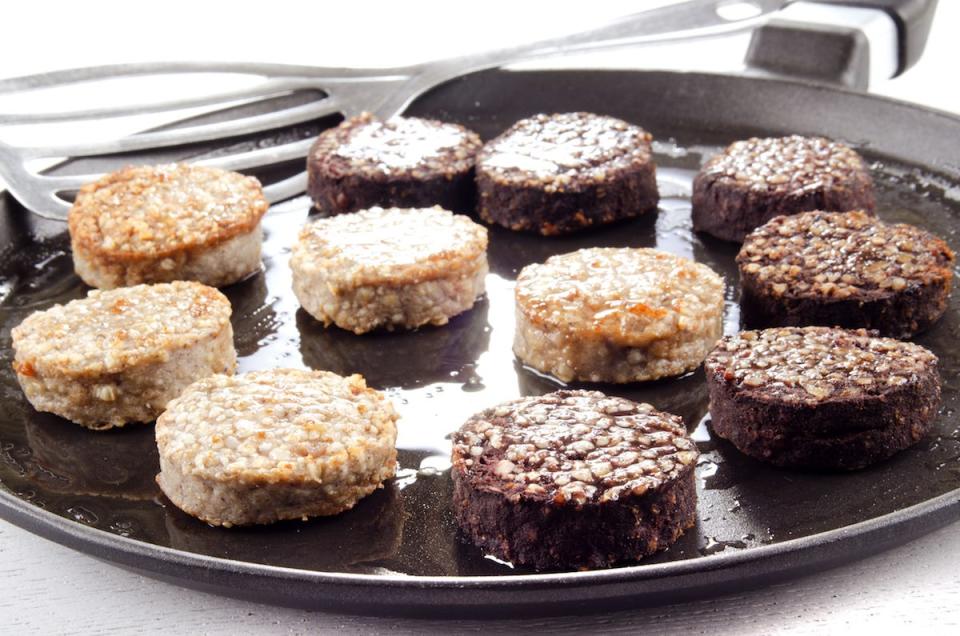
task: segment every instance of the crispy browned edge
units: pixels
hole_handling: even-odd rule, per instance
[[[269,209],[269,203],[260,189],[258,198],[251,202],[251,207],[256,208],[253,214],[246,215],[237,222],[219,227],[218,231],[206,236],[201,240],[187,245],[146,253],[103,248],[97,234],[99,211],[86,209],[86,194],[111,184],[126,181],[132,172],[142,169],[142,166],[126,166],[95,181],[82,186],[68,215],[68,227],[72,249],[82,251],[90,262],[103,264],[130,263],[157,260],[184,252],[200,250],[221,244],[231,239],[253,231]]]

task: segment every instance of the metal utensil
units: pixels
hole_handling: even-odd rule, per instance
[[[44,218],[65,219],[70,206],[65,196],[100,174],[52,175],[31,167],[41,163],[48,167],[65,159],[156,149],[204,141],[211,141],[298,124],[338,112],[347,117],[366,111],[385,118],[401,113],[413,99],[441,83],[468,73],[519,61],[663,39],[702,36],[750,28],[783,5],[783,0],[751,0],[746,13],[731,14],[722,10],[731,5],[730,0],[694,0],[628,16],[592,30],[539,42],[404,67],[381,69],[351,69],[247,63],[155,63],[125,64],[67,70],[0,81],[0,96],[21,92],[94,82],[108,79],[191,73],[238,73],[263,77],[263,81],[251,88],[210,93],[156,103],[143,103],[50,113],[0,113],[0,126],[113,119],[136,114],[171,112],[207,107],[213,111],[239,102],[249,103],[303,90],[323,91],[324,98],[307,103],[223,122],[201,124],[145,132],[125,137],[93,142],[45,146],[15,146],[0,142],[0,175],[13,195],[28,209]],[[304,139],[268,147],[226,154],[198,162],[232,170],[247,170],[304,157],[312,140]],[[264,192],[272,203],[303,193],[307,180],[303,172],[269,185]]]

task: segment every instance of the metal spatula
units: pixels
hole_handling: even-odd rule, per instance
[[[348,117],[366,110],[384,118],[399,114],[415,97],[448,80],[470,72],[499,66],[505,63],[667,38],[689,37],[751,28],[759,19],[783,6],[783,0],[756,0],[734,3],[727,0],[702,1],[696,0],[628,16],[602,27],[572,35],[504,49],[400,68],[367,70],[260,64],[161,63],[117,65],[61,71],[0,81],[0,95],[114,79],[153,75],[204,73],[241,73],[263,78],[255,87],[223,91],[160,102],[85,109],[53,113],[0,113],[0,126],[113,119],[143,113],[169,113],[174,121],[180,111],[202,107],[211,111],[269,99],[299,91],[311,91],[324,97],[260,114],[211,123],[184,124],[91,143],[45,146],[15,146],[0,142],[0,175],[13,195],[28,209],[45,218],[65,219],[70,205],[67,198],[83,183],[96,179],[100,174],[55,175],[43,173],[52,164],[72,159],[176,147],[199,142],[224,141],[238,136],[292,126],[338,112]],[[312,139],[296,139],[273,146],[249,148],[200,161],[230,170],[249,170],[305,157]],[[306,176],[303,172],[269,185],[265,191],[271,203],[281,201],[304,192]],[[728,11],[734,4],[747,11]],[[30,167],[45,163],[43,170]]]

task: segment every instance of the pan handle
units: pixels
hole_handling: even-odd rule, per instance
[[[747,66],[756,73],[795,76],[865,90],[872,83],[899,75],[916,63],[923,53],[938,0],[795,0],[769,21],[754,31],[746,59]]]

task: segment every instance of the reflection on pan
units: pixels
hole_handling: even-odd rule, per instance
[[[33,412],[25,419],[24,426],[27,441],[33,452],[35,463],[31,464],[32,478],[43,482],[46,488],[62,493],[104,496],[138,500],[151,500],[160,492],[153,479],[160,468],[152,425],[132,424],[123,428],[93,432],[51,414]]]
[[[447,381],[475,363],[481,354],[487,350],[490,337],[490,327],[487,320],[489,302],[482,296],[472,309],[450,320],[449,324],[439,327],[427,326],[411,331],[380,331],[359,335],[333,326],[325,327],[302,310],[297,312],[296,321],[301,334],[300,349],[305,364],[314,369],[333,371],[341,375],[361,373],[369,385],[379,389],[397,387],[408,389]]]
[[[527,265],[544,261],[552,255],[575,251],[582,248],[601,246],[616,247],[656,247],[657,212],[652,212],[637,218],[568,235],[545,237],[535,234],[520,233],[497,227],[490,228],[488,253],[491,271],[508,280],[515,280],[520,270]]]
[[[166,526],[172,547],[185,551],[231,559],[296,568],[361,572],[372,572],[377,569],[372,563],[387,558],[396,552],[401,541],[404,524],[403,502],[394,483],[389,481],[384,487],[358,502],[354,508],[338,515],[301,521],[287,521],[265,526],[222,528],[211,526],[184,513],[166,501]]]
[[[234,341],[238,356],[242,357],[254,354],[262,341],[274,333],[277,327],[276,313],[271,304],[267,302],[267,282],[264,272],[259,272],[246,279],[221,289],[230,301],[232,308],[231,320],[234,332]]]

